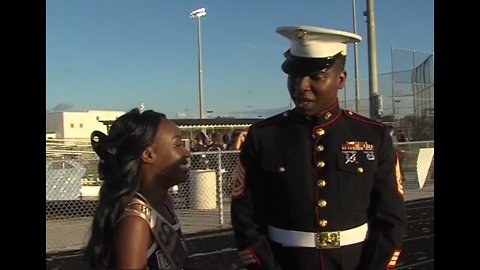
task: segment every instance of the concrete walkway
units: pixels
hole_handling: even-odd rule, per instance
[[[413,172],[406,172],[405,175],[405,179],[403,184],[405,193],[404,195],[405,201],[409,201],[414,200],[434,197],[434,179],[426,179],[424,186],[420,189],[416,174]]]

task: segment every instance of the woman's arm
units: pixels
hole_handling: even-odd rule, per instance
[[[148,249],[152,242],[149,225],[146,220],[138,216],[129,215],[125,217],[117,224],[116,231],[116,238],[114,241],[114,249],[113,261],[116,269],[145,269],[147,265],[147,255]]]

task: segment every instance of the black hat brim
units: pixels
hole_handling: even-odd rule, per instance
[[[336,59],[339,54],[331,57],[321,58],[310,58],[293,56],[288,51],[284,53],[286,59],[283,63],[281,67],[286,74],[293,75],[313,74],[329,68],[334,65]]]

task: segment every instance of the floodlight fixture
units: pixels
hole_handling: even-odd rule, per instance
[[[204,8],[200,8],[198,9],[197,9],[189,13],[189,17],[193,19],[199,18],[206,15],[206,9]]]

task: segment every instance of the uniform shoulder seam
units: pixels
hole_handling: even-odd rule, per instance
[[[253,126],[258,127],[264,126],[272,124],[277,123],[285,119],[285,114],[289,115],[288,114],[289,111],[285,111],[285,112],[280,113],[265,119],[254,124],[253,125]]]
[[[384,126],[384,124],[380,122],[374,120],[363,116],[355,113],[349,110],[345,110],[344,108],[343,113],[343,114],[350,118],[363,123],[377,126],[382,127]]]

